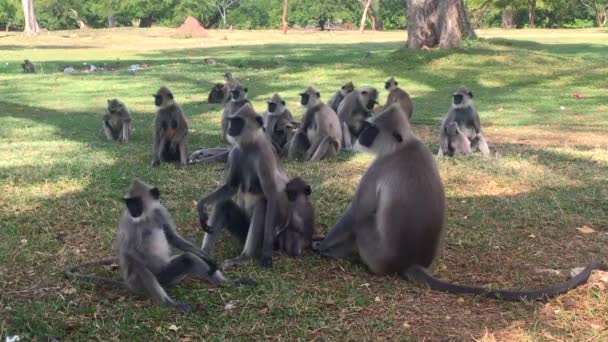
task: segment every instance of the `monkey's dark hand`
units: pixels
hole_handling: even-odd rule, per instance
[[[187,313],[191,311],[192,309],[190,305],[185,303],[176,303],[174,307],[177,312],[180,313]]]
[[[213,232],[212,228],[208,225],[208,222],[209,218],[205,207],[201,205],[198,206],[199,218],[199,223],[203,231],[209,233],[213,233]]]
[[[261,267],[266,268],[271,268],[273,265],[272,254],[270,255],[262,255],[259,262]]]
[[[241,278],[234,279],[232,283],[233,283],[234,286],[255,286],[257,285],[257,281],[254,279],[250,277],[239,277]]]

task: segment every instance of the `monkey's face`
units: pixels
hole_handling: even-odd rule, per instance
[[[320,93],[316,91],[312,88],[308,88],[305,92],[298,94],[302,97],[300,101],[301,105],[309,108],[317,104],[317,103],[320,98]]]
[[[227,132],[228,138],[231,143],[241,143],[249,141],[254,139],[262,132],[263,122],[263,118],[257,114],[253,117],[245,117],[236,115],[229,118],[228,123],[228,128]]]
[[[160,193],[159,189],[136,179],[131,184],[129,190],[123,199],[126,205],[129,215],[134,218],[140,218],[144,214],[146,210],[153,206],[154,203],[158,201],[160,197]]]
[[[154,95],[153,95],[155,99],[155,106],[157,106],[158,107],[162,105],[163,101],[163,97],[161,95],[157,94],[156,94]]]
[[[473,93],[465,88],[460,88],[462,89],[458,89],[454,94],[453,92],[452,99],[453,107],[458,108],[466,107],[470,105],[471,100],[473,97]]]
[[[249,89],[245,87],[245,88],[238,86],[231,90],[231,96],[233,101],[235,101],[240,100],[245,98],[248,90]]]
[[[270,113],[274,113],[276,111],[277,107],[277,103],[273,102],[268,102],[268,112]]]
[[[371,111],[378,102],[377,101],[377,92],[373,91],[371,91],[363,90],[360,95],[359,99],[361,104],[362,105],[369,111]]]
[[[307,93],[302,93],[298,94],[301,96],[301,102],[300,100],[301,105],[305,106],[309,103],[310,97],[311,96]]]
[[[386,131],[380,128],[380,127],[369,121],[364,121],[363,127],[355,145],[355,149],[373,154],[380,155],[393,150],[399,144],[403,141],[402,135],[396,130],[390,131]]]
[[[312,191],[310,185],[300,177],[295,177],[286,184],[285,191],[290,202],[295,202],[299,196],[303,196],[307,197],[311,195]]]
[[[344,96],[354,91],[354,86],[352,82],[349,82],[347,83],[341,87],[341,92],[343,96]]]

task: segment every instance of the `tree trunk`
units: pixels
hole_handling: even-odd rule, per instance
[[[139,27],[142,28],[147,28],[151,27],[154,21],[154,19],[150,17],[145,17],[147,18],[141,18],[140,20]]]
[[[381,30],[381,23],[375,15],[370,12],[369,15],[372,22],[372,30],[374,31]]]
[[[107,19],[108,23],[108,27],[111,28],[116,26],[116,20],[114,16],[110,15]]]
[[[40,28],[37,22],[35,11],[35,7],[34,0],[22,0],[22,6],[24,14],[24,32],[29,35],[34,35],[39,34]]]
[[[510,29],[515,28],[514,19],[514,12],[512,8],[507,7],[502,10],[502,27],[506,29]]]
[[[326,20],[325,18],[319,18],[318,20],[318,24],[321,31],[324,31],[325,30],[325,26]]]
[[[536,0],[529,0],[529,27],[531,28],[535,28],[535,14],[536,4]]]
[[[365,5],[361,20],[360,27],[360,33],[364,33],[363,32],[365,28],[366,20],[367,13],[371,4],[372,0],[367,0],[367,1]]]
[[[596,4],[596,20],[597,26],[602,28],[605,26],[607,19],[607,8],[600,4]]]
[[[288,27],[287,20],[288,1],[289,0],[284,0],[283,14],[282,17],[282,25],[283,33],[286,34],[287,32]]]
[[[419,49],[435,47],[446,49],[459,47],[464,39],[477,37],[468,19],[463,0],[408,0],[407,25],[408,38],[407,45],[410,48]]]

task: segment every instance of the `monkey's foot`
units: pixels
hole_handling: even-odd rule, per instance
[[[176,303],[174,307],[177,312],[180,313],[187,313],[191,311],[192,309],[190,305],[185,303]]]
[[[259,262],[261,267],[265,268],[269,268],[272,267],[273,264],[272,255],[268,256],[263,256],[261,257]]]
[[[160,162],[161,161],[156,160],[152,161],[152,162],[150,166],[151,167],[153,168],[158,167],[160,166]]]
[[[225,260],[222,264],[222,269],[227,269],[233,267],[235,267],[246,262],[247,262],[253,258],[250,257],[241,255],[235,258]]]
[[[235,279],[232,281],[233,285],[238,286],[255,286],[257,285],[257,281],[254,279],[250,277],[242,277]]]
[[[314,241],[312,243],[311,248],[314,252],[319,253],[321,253],[320,248],[320,246],[323,240],[321,239],[322,240]]]

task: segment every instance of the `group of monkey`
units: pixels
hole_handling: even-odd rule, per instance
[[[256,258],[263,267],[271,267],[275,250],[291,256],[300,256],[307,247],[324,257],[359,259],[375,274],[396,274],[428,285],[431,289],[454,293],[476,294],[503,300],[542,300],[565,292],[585,282],[594,269],[606,269],[601,263],[592,263],[576,276],[555,286],[534,290],[511,291],[453,284],[435,278],[429,270],[437,254],[445,224],[445,193],[436,163],[430,149],[413,134],[410,125],[413,109],[410,97],[391,77],[384,86],[389,92],[387,104],[377,109],[379,91],[369,86],[357,91],[351,82],[345,83],[326,105],[322,102],[320,93],[311,87],[299,94],[304,111],[302,122],[296,122],[279,95],[275,94],[268,101],[266,111],[261,115],[256,112],[247,98],[248,89],[226,72],[224,84],[216,84],[209,95],[209,102],[223,102],[222,134],[229,147],[198,150],[187,159],[187,124],[186,117],[169,89],[162,86],[154,95],[157,112],[154,122],[152,168],[166,161],[174,161],[179,165],[215,161],[227,161],[224,183],[198,201],[197,208],[200,226],[206,232],[200,249],[179,235],[169,212],[160,202],[160,189],[137,179],[133,180],[124,198],[126,208],[119,223],[118,246],[118,262],[124,282],[119,283],[92,275],[79,274],[80,269],[93,264],[109,264],[117,260],[112,258],[66,269],[66,276],[123,286],[145,295],[156,303],[171,306],[182,312],[190,310],[188,305],[177,303],[164,290],[190,274],[217,284],[254,284],[251,278],[227,279],[212,260],[213,248],[225,228],[241,242],[242,252],[237,257],[223,261],[222,268],[228,268]],[[376,156],[364,174],[351,203],[324,238],[313,242],[315,215],[310,199],[311,186],[298,176],[290,179],[280,163],[280,157],[297,158],[313,161],[336,157],[341,148],[365,151]],[[473,105],[471,91],[461,86],[452,94],[452,105],[441,125],[439,155],[466,154],[478,149],[484,155],[489,155],[489,149],[481,131],[479,117]],[[103,118],[103,127],[108,140],[128,142],[132,121],[124,102],[108,99],[108,109]],[[171,247],[180,250],[180,254],[172,254]],[[211,217],[207,213],[207,207],[213,207]]]

